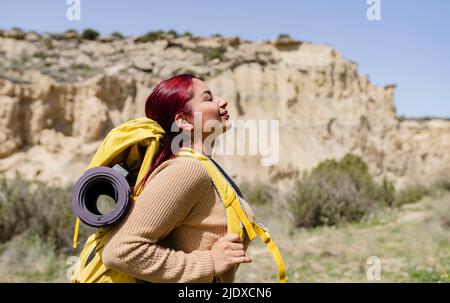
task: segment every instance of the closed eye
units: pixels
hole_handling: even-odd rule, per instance
[[[207,90],[209,91],[204,91],[202,94],[202,95],[207,97],[209,99],[204,99],[204,101],[213,101],[213,99],[211,91]]]

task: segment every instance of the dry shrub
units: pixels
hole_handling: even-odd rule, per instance
[[[39,181],[30,181],[23,179],[21,175],[17,173],[15,179],[9,180],[4,177],[4,175],[0,175],[0,243],[6,242],[16,235],[21,234],[26,231],[30,231],[38,236],[45,241],[54,243],[57,248],[65,248],[70,249],[75,219],[71,206],[71,192],[72,186],[68,186],[63,188],[48,186],[45,182]],[[80,237],[85,235],[89,232],[88,228],[82,225]]]
[[[358,221],[367,215],[375,211],[380,207],[392,205],[395,199],[395,190],[392,184],[386,180],[380,185],[375,182],[369,173],[367,165],[359,157],[349,154],[339,161],[333,160],[327,160],[321,163],[301,180],[297,181],[293,192],[288,198],[288,202],[294,217],[294,224],[298,227],[312,227],[324,225],[336,225],[343,222],[347,222]]]

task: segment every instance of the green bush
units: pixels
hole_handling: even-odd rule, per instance
[[[166,32],[173,37],[174,38],[175,38],[179,37],[178,33],[174,30],[169,30],[171,31]]]
[[[4,177],[4,175],[0,175],[0,242],[3,243],[24,232],[29,231],[59,248],[70,248],[75,220],[71,206],[71,185],[63,188],[48,186],[45,182],[39,181],[29,181],[22,178],[20,174],[16,174],[16,178],[11,180]],[[80,237],[86,236],[89,231],[87,227],[82,226]]]
[[[446,178],[437,181],[434,187],[435,187],[435,191],[436,190],[450,191],[450,180]]]
[[[15,27],[11,28],[11,30],[13,33],[13,34],[12,38],[18,40],[23,40],[25,38],[26,34],[21,28],[18,27]]]
[[[368,167],[359,157],[348,154],[339,161],[333,160],[327,160],[321,163],[301,180],[297,181],[294,191],[288,198],[289,207],[293,214],[294,218],[294,222],[297,227],[313,227],[323,225],[336,225],[340,223],[356,221],[373,212],[380,207],[392,204],[395,198],[395,191],[393,185],[385,179],[381,185],[376,184],[368,171]]]
[[[11,30],[14,31],[20,32],[24,32],[22,28],[18,27],[12,27]]]
[[[218,58],[221,61],[223,61],[225,52],[226,52],[226,48],[222,46],[223,47],[215,48],[208,48],[206,53],[205,56],[205,60],[208,61]]]
[[[291,38],[289,34],[281,33],[279,34],[277,39],[284,39],[286,38],[291,39]]]
[[[426,187],[419,185],[415,185],[417,186],[410,186],[403,189],[399,191],[397,191],[395,201],[393,206],[399,207],[405,204],[408,204],[416,202],[422,199],[422,198],[430,193],[428,189]]]
[[[282,51],[286,51],[297,50],[299,47],[301,43],[301,42],[295,40],[290,37],[289,35],[285,34],[280,34],[276,40],[275,40],[274,44],[277,49]]]
[[[48,55],[45,52],[39,51],[35,53],[34,52],[33,57],[41,59],[45,59]]]
[[[385,205],[390,207],[395,206],[397,197],[397,192],[392,182],[391,182],[385,178],[383,178],[383,179],[380,190],[379,191],[379,200],[383,202],[384,202]]]
[[[235,48],[239,47],[240,43],[241,45],[241,39],[239,37],[235,37],[233,38],[232,38],[228,40],[228,44],[232,47]]]
[[[68,36],[72,35],[73,36],[78,36],[79,34],[77,30],[75,29],[68,29],[63,35],[64,37],[64,35]]]
[[[99,37],[100,33],[92,29],[87,28],[89,29],[85,29],[82,34],[82,38],[86,40],[95,40]]]
[[[420,184],[410,185],[400,190],[396,191],[395,198],[394,202],[393,202],[392,206],[399,207],[406,204],[414,203],[420,200],[426,196],[433,196],[441,194],[443,192],[450,191],[450,181],[447,179],[441,179],[443,180],[438,180],[433,183],[426,186]]]
[[[81,38],[77,30],[73,29],[68,29],[64,34],[60,35],[59,35],[58,39],[69,40],[80,40]]]
[[[193,51],[203,54],[203,55],[205,62],[207,62],[217,58],[221,61],[225,60],[224,59],[224,55],[226,51],[226,47],[222,46],[217,48],[208,47],[204,47],[203,46],[199,47],[196,47]]]
[[[271,188],[261,183],[242,182],[239,187],[246,200],[252,205],[265,205],[269,203],[273,200],[273,197]]]
[[[62,40],[64,37],[64,35],[60,33],[51,33],[50,35],[51,39],[56,40]]]
[[[70,69],[79,71],[80,72],[88,73],[93,72],[96,70],[90,66],[86,64],[71,64],[70,67]]]
[[[137,42],[142,43],[155,41],[161,39],[162,39],[162,37],[163,31],[153,31],[149,32],[143,36],[139,37],[136,41]]]
[[[113,32],[111,35],[113,38],[119,40],[124,39],[124,36],[119,32]]]

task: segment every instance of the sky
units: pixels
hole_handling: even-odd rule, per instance
[[[225,36],[239,36],[244,39],[254,41],[274,39],[281,33],[288,34],[297,40],[330,45],[342,53],[345,58],[358,63],[358,72],[369,76],[371,82],[380,86],[396,84],[395,102],[398,115],[410,117],[450,117],[450,1],[446,0],[292,0],[236,0],[218,1],[194,0],[188,1],[100,0],[0,0],[0,29],[20,28],[40,32],[63,32],[72,28],[81,31],[86,28],[92,28],[105,35],[117,31],[125,35],[138,35],[157,30],[175,30],[180,33],[188,31],[195,35],[203,36],[217,34]],[[68,20],[66,12],[74,1],[80,1],[80,20]],[[367,11],[380,1],[379,20],[369,21]]]

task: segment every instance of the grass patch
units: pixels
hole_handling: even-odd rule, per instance
[[[442,224],[442,219],[450,215],[448,204],[450,200],[450,192],[441,195],[427,197],[416,203],[399,208],[384,208],[369,224],[365,221],[358,223],[349,223],[337,226],[323,226],[310,229],[304,228],[293,229],[291,234],[273,227],[271,233],[281,251],[287,271],[289,282],[364,282],[368,283],[385,282],[448,282],[450,271],[450,249],[449,228]],[[271,255],[265,246],[256,239],[251,244],[247,254],[253,258],[253,263],[241,265],[236,275],[236,282],[275,282],[277,270]],[[274,211],[263,206],[255,205],[253,210],[257,216],[272,216],[272,221],[268,228],[284,224],[285,214]],[[381,262],[381,280],[368,280],[367,275],[370,266],[367,262],[370,256],[377,256]]]
[[[28,231],[32,231],[37,236],[49,243],[52,243],[58,249],[69,249],[71,246],[72,233],[75,220],[71,206],[71,194],[72,186],[68,186],[63,188],[48,186],[45,182],[39,181],[30,181],[23,179],[20,174],[16,174],[15,179],[7,180],[4,175],[0,175],[0,243],[7,242],[16,236]],[[86,236],[92,230],[82,225],[80,236]]]
[[[241,184],[241,188],[252,207],[257,218],[267,225],[283,256],[290,282],[449,282],[450,266],[450,218],[450,193],[441,185],[439,191],[431,191],[417,203],[402,205],[398,207],[384,207],[356,222],[351,221],[336,225],[325,225],[312,228],[293,228],[290,219],[292,215],[276,191],[261,185]],[[0,282],[66,282],[69,268],[68,257],[78,255],[83,245],[76,250],[71,249],[71,243],[74,219],[70,205],[71,186],[63,189],[50,187],[41,182],[27,181],[18,176],[13,180],[0,179]],[[253,259],[253,263],[241,265],[236,275],[236,282],[276,282],[277,270],[271,254],[263,243],[257,239],[251,243],[248,253]],[[367,280],[368,262],[369,256],[377,256],[381,262],[381,281]],[[93,231],[82,224],[79,238],[82,244]]]
[[[30,230],[15,236],[8,242],[0,245],[0,282],[46,282],[67,281],[65,275],[66,257],[63,253],[58,253],[55,247],[51,242],[45,241]]]

